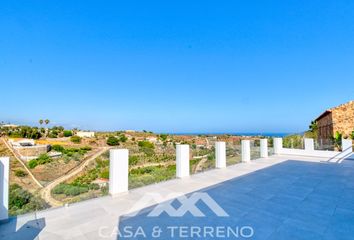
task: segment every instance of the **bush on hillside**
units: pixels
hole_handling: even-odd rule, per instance
[[[16,169],[15,172],[15,176],[20,177],[24,177],[28,175],[26,172],[20,169]]]
[[[71,137],[73,134],[71,130],[66,130],[62,133],[64,133],[64,137]]]
[[[45,203],[45,201],[35,196],[29,192],[25,190],[20,186],[17,184],[11,184],[9,190],[9,214],[11,215],[15,215],[22,214],[33,211],[44,209],[49,206]]]
[[[36,167],[38,165],[42,165],[50,162],[53,160],[46,154],[42,154],[36,159],[31,160],[28,162],[28,166],[32,169]]]
[[[153,149],[154,148],[154,144],[148,141],[139,141],[138,144],[139,147],[144,148],[149,148]]]
[[[119,141],[118,138],[117,138],[113,136],[109,136],[106,143],[107,143],[107,145],[111,146],[115,146],[119,145]]]
[[[81,137],[77,136],[73,136],[70,138],[71,142],[76,143],[81,143]]]

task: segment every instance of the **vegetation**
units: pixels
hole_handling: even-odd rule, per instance
[[[52,191],[53,194],[60,195],[64,195],[65,198],[70,197],[74,197],[85,193],[89,193],[92,190],[98,190],[100,189],[99,185],[91,183],[98,178],[104,178],[109,179],[109,170],[108,168],[109,164],[109,160],[96,159],[96,163],[94,168],[89,170],[84,174],[78,177],[72,181],[67,183],[63,183],[56,186]],[[102,188],[100,192],[105,195],[108,189]]]
[[[106,142],[107,144],[107,145],[111,146],[115,146],[119,145],[119,139],[113,136],[109,136]]]
[[[25,138],[38,139],[42,137],[45,131],[44,129],[35,127],[25,126],[20,126],[16,128],[12,128],[4,127],[0,129],[0,135],[8,136],[14,138]]]
[[[36,159],[30,160],[28,163],[29,168],[33,169],[34,168],[39,165],[42,165],[50,162],[53,160],[46,154],[42,154]]]
[[[285,148],[289,148],[302,149],[304,148],[303,141],[303,137],[304,136],[295,134],[296,135],[292,135],[286,136],[283,138],[283,145]]]
[[[350,136],[351,139],[354,140],[354,132],[353,130]]]
[[[48,206],[43,200],[35,196],[18,185],[16,184],[11,184],[9,190],[9,214],[12,215],[17,215],[38,210],[41,210],[47,208]]]
[[[69,137],[73,136],[73,134],[71,130],[64,130],[63,135],[64,133],[64,137]]]
[[[154,144],[148,141],[139,141],[138,144],[139,147],[143,148],[147,148],[154,149]]]
[[[332,140],[334,141],[335,148],[338,150],[341,150],[342,142],[342,134],[337,131],[333,137],[332,136]]]
[[[15,172],[15,176],[18,177],[24,177],[28,175],[26,172],[21,169],[16,169]]]
[[[52,191],[53,194],[64,194],[67,196],[76,196],[87,192],[91,189],[99,189],[98,185],[97,184],[83,185],[77,185],[61,183],[62,184],[57,185]]]
[[[70,138],[71,142],[76,143],[76,144],[81,143],[81,139],[82,141],[81,137],[77,136],[73,136]]]
[[[164,166],[160,166],[146,167],[142,168],[132,169],[129,174],[129,188],[135,188],[150,184],[159,182],[164,181],[175,178],[176,172],[176,166],[174,165]]]

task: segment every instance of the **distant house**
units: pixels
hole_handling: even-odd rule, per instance
[[[95,137],[95,132],[87,131],[78,131],[76,134],[77,136],[82,137],[90,138]]]
[[[336,131],[340,133],[344,136],[349,136],[354,130],[354,101],[349,101],[349,102],[327,110],[320,115],[316,120],[318,128],[318,139],[328,139],[335,135]]]
[[[11,124],[2,124],[4,125],[0,125],[0,127],[7,128],[17,128],[18,126],[19,125]]]
[[[147,137],[144,139],[150,142],[155,143],[158,141],[158,138],[154,136],[148,136],[150,137]]]

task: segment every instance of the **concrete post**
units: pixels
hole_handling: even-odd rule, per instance
[[[226,166],[226,143],[224,142],[216,142],[215,147],[216,164],[216,168],[225,168]]]
[[[305,138],[304,141],[304,145],[305,145],[304,147],[306,151],[314,151],[314,139],[309,138]]]
[[[280,154],[283,147],[283,139],[281,138],[274,138],[273,140],[274,154],[276,155]]]
[[[189,149],[189,145],[185,144],[178,144],[180,145],[176,145],[176,176],[177,178],[181,178],[186,177],[190,175],[190,168]]]
[[[349,155],[353,152],[352,144],[353,144],[352,140],[350,139],[342,139],[342,153],[344,156]]]
[[[9,157],[1,157],[0,160],[0,222],[5,221],[8,219],[8,211],[9,205],[8,201],[9,195]]]
[[[109,181],[109,191],[110,195],[115,195],[121,193],[127,192],[128,190],[128,184],[129,162],[129,151],[126,149],[114,149],[110,150],[110,167],[109,174],[110,172]]]
[[[268,156],[268,139],[260,139],[260,157],[263,158],[267,158]]]
[[[242,140],[241,142],[242,152],[241,151],[242,155],[242,162],[250,162],[250,140]]]

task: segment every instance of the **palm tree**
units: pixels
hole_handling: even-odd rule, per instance
[[[42,125],[44,121],[41,119],[39,121],[40,126],[41,125]]]
[[[47,119],[44,121],[47,126],[50,122],[51,121]]]

